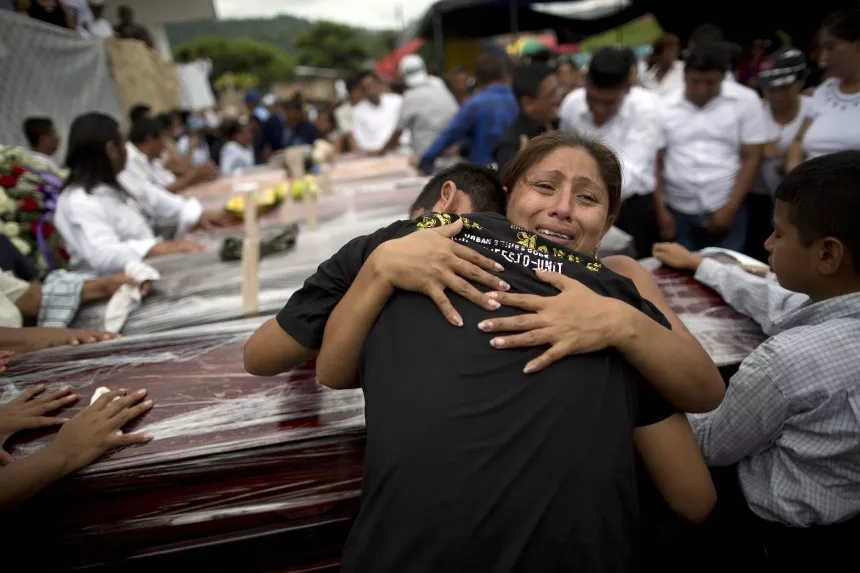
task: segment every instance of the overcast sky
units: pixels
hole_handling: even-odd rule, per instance
[[[365,27],[380,29],[385,28],[394,28],[398,25],[397,8],[402,7],[406,22],[419,17],[435,0],[214,0],[220,18],[266,17],[281,14],[288,14],[313,19],[328,19]]]

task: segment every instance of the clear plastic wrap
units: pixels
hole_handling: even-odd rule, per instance
[[[743,361],[765,338],[759,325],[749,318],[738,313],[726,304],[719,294],[708,287],[696,281],[690,273],[682,272],[663,266],[657,259],[650,258],[640,261],[653,275],[670,308],[675,312],[708,353],[718,367],[734,366]],[[735,265],[740,263],[734,259]]]
[[[51,552],[41,554],[50,569],[91,565],[128,557],[198,550],[201,546],[230,544],[252,537],[306,535],[308,530],[339,523],[331,554],[291,560],[297,565],[337,558],[349,522],[356,510],[360,487],[363,451],[363,398],[360,391],[330,391],[315,383],[311,365],[281,377],[261,378],[248,375],[242,366],[241,346],[260,321],[248,320],[125,339],[96,345],[52,350],[13,358],[2,387],[2,402],[38,382],[53,388],[68,384],[81,400],[62,414],[69,417],[87,405],[96,387],[147,389],[155,404],[151,411],[123,430],[152,434],[153,442],[111,452],[77,474],[56,483],[8,519],[24,539],[50,540]],[[19,433],[9,445],[15,457],[34,453],[50,441],[52,432]]]

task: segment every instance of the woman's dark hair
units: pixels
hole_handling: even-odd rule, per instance
[[[849,8],[837,11],[827,16],[822,23],[821,28],[826,30],[829,34],[841,40],[848,42],[857,42],[860,38],[860,8]]]
[[[595,160],[608,193],[609,203],[609,215],[616,216],[621,207],[622,172],[620,162],[612,150],[595,138],[581,134],[573,134],[561,131],[551,131],[531,139],[508,164],[501,178],[502,184],[511,194],[517,184],[533,166],[560,148],[583,149]]]
[[[666,50],[670,48],[675,48],[680,46],[680,40],[677,35],[670,33],[664,33],[654,42],[652,51],[653,55],[658,56],[662,54]]]
[[[77,117],[72,123],[70,129],[65,163],[69,174],[63,189],[79,185],[88,193],[97,186],[105,184],[121,190],[117,178],[118,173],[106,150],[106,146],[110,141],[115,144],[119,153],[124,152],[118,121],[109,116],[95,111]]]
[[[230,141],[235,139],[235,138],[242,130],[247,125],[242,123],[237,120],[228,120],[222,124],[221,131],[223,137],[225,141]]]

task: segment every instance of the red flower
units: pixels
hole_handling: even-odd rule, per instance
[[[53,225],[50,222],[46,221],[40,225],[41,226],[44,239],[49,239],[53,235],[54,231]],[[31,232],[35,238],[37,234],[40,223],[39,221],[35,221],[31,223]]]
[[[19,209],[22,211],[36,211],[40,210],[40,207],[36,201],[31,197],[26,197],[19,200]]]
[[[64,261],[68,261],[70,258],[70,256],[66,250],[63,246],[58,246],[57,251],[59,255]]]
[[[26,173],[27,171],[25,168],[19,165],[14,165],[11,170],[13,175],[17,177],[22,175]]]
[[[0,187],[9,188],[13,188],[17,185],[17,181],[18,177],[14,175],[4,175],[0,177]]]

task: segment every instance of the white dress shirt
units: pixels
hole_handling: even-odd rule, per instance
[[[164,188],[177,181],[175,175],[161,165],[158,161],[152,160],[143,153],[131,142],[126,142],[127,160],[125,168],[118,176],[119,182],[129,190],[133,192],[135,188],[139,186],[140,182],[147,182],[153,185]]]
[[[653,66],[642,74],[640,81],[643,87],[651,91],[660,96],[665,96],[675,91],[684,87],[684,63],[681,61],[675,61],[672,66],[663,77],[662,79],[657,79],[657,67]]]
[[[360,150],[367,151],[377,151],[385,145],[397,127],[399,117],[403,99],[400,95],[388,93],[382,93],[379,106],[374,105],[365,99],[360,102],[353,108],[352,127],[352,134]]]
[[[683,88],[665,97],[662,114],[661,148],[665,148],[664,175],[666,204],[680,212],[695,215],[705,215],[715,212],[727,203],[731,195],[736,177],[741,165],[741,146],[747,144],[765,144],[768,140],[762,103],[754,91],[735,82],[723,81],[719,94],[701,108],[686,99]]]
[[[656,96],[637,86],[633,86],[627,94],[616,115],[600,126],[596,126],[586,100],[586,88],[577,88],[566,96],[560,107],[560,129],[570,132],[581,131],[597,137],[616,152],[622,166],[622,199],[651,193],[655,185],[655,158],[661,142],[659,104]]]
[[[139,182],[134,191],[127,187],[128,195],[107,185],[98,185],[89,194],[80,186],[65,189],[60,195],[54,217],[54,224],[64,238],[70,257],[70,265],[73,269],[93,272],[99,276],[122,271],[128,262],[142,260],[160,239],[155,236],[152,226],[155,221],[171,222],[177,226],[177,234],[183,234],[198,222],[203,210],[198,200],[181,197],[145,182]]]
[[[231,140],[224,144],[220,156],[220,169],[222,173],[232,174],[238,171],[250,168],[255,165],[253,149],[247,148],[236,142]]]
[[[706,414],[687,415],[708,465],[720,466],[738,464],[738,480],[750,509],[763,519],[795,527],[833,524],[860,515],[860,384],[856,383],[860,366],[860,292],[812,303],[807,296],[782,289],[774,280],[757,277],[733,265],[725,265],[706,258],[695,274],[696,279],[716,290],[733,308],[757,321],[771,337],[746,358],[732,378],[720,408]]]

